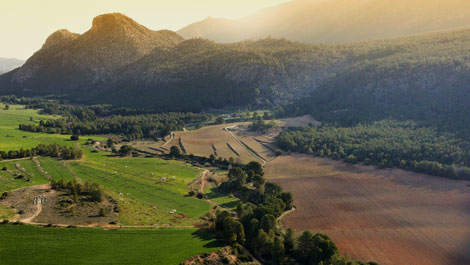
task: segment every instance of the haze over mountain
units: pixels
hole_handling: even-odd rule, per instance
[[[168,31],[153,31],[120,14],[107,14],[95,18],[92,29],[80,36],[61,29],[49,37],[41,50],[29,59],[21,68],[0,76],[0,93],[30,96],[47,96],[62,97],[77,102],[97,104],[102,103],[151,109],[155,111],[198,111],[229,106],[244,106],[273,107],[295,102],[294,107],[301,108],[297,112],[310,112],[325,119],[347,119],[360,117],[364,120],[389,118],[442,121],[443,126],[470,126],[468,116],[470,97],[468,86],[470,82],[470,30],[447,31],[393,39],[324,45],[314,45],[273,38],[227,44],[220,44],[204,39],[183,40],[178,34]]]
[[[0,74],[2,74],[10,71],[23,65],[25,61],[13,58],[0,58]]]
[[[21,85],[23,89],[33,89],[37,90],[44,86],[49,87],[50,91],[58,88],[60,93],[66,90],[93,84],[105,78],[118,68],[136,61],[157,47],[169,47],[180,42],[184,39],[172,31],[153,31],[137,23],[133,20],[119,13],[100,15],[94,19],[90,30],[81,35],[72,33],[67,30],[60,30],[52,34],[46,41],[42,48],[26,61],[22,68],[10,74],[11,81]]]
[[[383,38],[470,26],[470,1],[466,0],[295,0],[278,6],[261,10],[251,15],[238,20],[211,18],[192,24],[178,31],[179,34],[186,38],[200,37],[219,42],[231,42],[263,38],[269,36],[310,43],[321,43],[344,42],[377,38]]]

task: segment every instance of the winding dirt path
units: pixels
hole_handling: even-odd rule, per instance
[[[42,210],[42,204],[37,204],[37,209],[35,213],[30,217],[23,219],[22,219],[19,221],[25,224],[37,224],[32,222],[41,212]]]
[[[171,132],[170,137],[170,139],[164,143],[164,144],[160,146],[160,148],[164,147],[170,143],[174,138],[175,137],[175,133],[173,132]]]

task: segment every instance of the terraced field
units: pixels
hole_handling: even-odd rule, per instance
[[[166,145],[170,147],[174,145],[179,146],[182,144],[187,154],[191,154],[208,157],[212,154],[216,156],[228,159],[232,156],[237,161],[241,163],[247,163],[254,160],[259,160],[254,156],[239,143],[236,140],[230,133],[224,130],[225,127],[237,125],[239,124],[221,124],[223,125],[209,126],[197,130],[191,131],[176,132],[174,139]],[[238,123],[242,125],[246,123]]]

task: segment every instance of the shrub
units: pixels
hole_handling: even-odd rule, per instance
[[[104,208],[100,208],[99,212],[99,216],[101,217],[105,217],[106,215],[106,210]]]
[[[78,141],[79,140],[79,136],[77,135],[73,135],[69,138],[73,141]]]

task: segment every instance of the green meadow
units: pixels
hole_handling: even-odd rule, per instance
[[[214,251],[221,247],[220,243],[205,232],[193,228],[187,229],[135,229],[105,230],[98,228],[48,228],[23,225],[0,225],[0,263],[5,265],[28,264],[35,265],[58,264],[72,264],[76,265],[83,264],[95,264],[99,265],[112,264],[137,264],[176,265],[188,258],[195,255]]]
[[[0,150],[6,151],[32,148],[40,144],[55,143],[80,148],[84,154],[81,160],[66,161],[48,157],[42,157],[0,161],[0,193],[24,187],[49,183],[50,179],[96,183],[102,186],[106,193],[116,201],[119,207],[119,223],[125,226],[142,227],[107,231],[102,229],[86,228],[72,229],[6,225],[0,225],[0,264],[7,264],[83,264],[178,264],[185,259],[194,255],[215,250],[220,247],[218,243],[199,230],[193,228],[210,209],[211,205],[206,201],[187,196],[190,184],[201,174],[202,170],[182,162],[161,160],[156,158],[141,158],[137,157],[119,158],[108,152],[95,150],[84,143],[90,138],[100,141],[106,141],[107,137],[93,136],[82,136],[78,142],[70,141],[70,135],[63,135],[23,132],[18,129],[18,125],[22,123],[38,122],[42,119],[54,119],[59,117],[40,115],[37,110],[25,109],[21,106],[10,106],[6,111],[4,105],[0,105]],[[0,207],[0,219],[12,218],[13,212],[5,207]],[[229,197],[219,199],[223,203],[231,202]],[[165,229],[145,228],[149,226],[169,227]],[[17,178],[18,174],[27,178]]]

